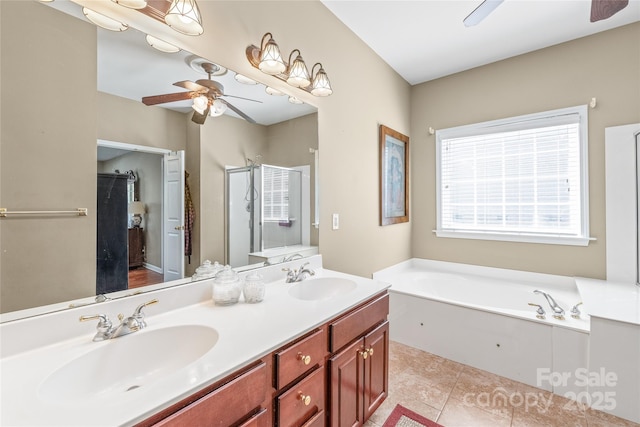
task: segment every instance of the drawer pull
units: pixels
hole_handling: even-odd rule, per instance
[[[301,391],[299,394],[299,400],[300,400],[305,404],[303,405],[308,406],[311,402],[311,396],[307,395],[304,395]]]
[[[305,364],[303,365],[309,365],[311,361],[311,356],[309,355],[303,355],[302,353],[298,353],[298,360],[299,360]]]

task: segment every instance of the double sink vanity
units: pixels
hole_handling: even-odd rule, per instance
[[[304,259],[316,274],[299,282],[286,283],[282,267],[298,268],[301,260],[259,269],[267,283],[264,301],[256,304],[240,303],[230,306],[218,306],[212,302],[212,280],[186,283],[148,293],[0,324],[2,392],[0,425],[128,426],[179,425],[248,426],[320,426],[361,425],[386,397],[388,368],[388,284],[323,269],[321,255]],[[80,316],[102,315],[115,320],[118,313],[130,314],[142,306],[146,328],[119,337],[94,342],[97,321],[79,322]],[[156,298],[159,302],[145,306]]]

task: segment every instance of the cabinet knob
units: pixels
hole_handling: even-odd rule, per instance
[[[374,349],[373,348],[369,348],[368,351],[369,356],[373,356],[374,352]]]
[[[301,391],[299,394],[299,399],[303,402],[305,406],[308,406],[311,402],[311,396],[307,395],[304,395]]]
[[[298,360],[300,361],[305,365],[309,365],[311,361],[311,356],[309,355],[303,355],[302,353],[298,353]]]
[[[369,354],[370,353],[366,350],[362,350],[364,351],[360,351],[359,353],[362,357],[362,358],[366,360],[368,358]]]

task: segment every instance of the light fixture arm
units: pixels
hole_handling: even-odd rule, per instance
[[[269,40],[273,39],[273,35],[269,32],[265,33],[261,41],[260,48],[260,50],[264,50],[266,45],[265,42],[266,39],[268,35],[269,36]]]
[[[295,49],[290,53],[288,63],[288,67],[291,67],[293,62],[292,59],[293,56],[296,51],[298,54],[298,56],[301,56],[301,51],[300,53],[299,49]]]
[[[314,64],[311,70],[311,73],[312,79],[314,78],[316,74],[315,75],[314,71],[316,67],[316,66],[320,66],[319,67],[321,71],[323,68],[322,64],[319,62],[318,62]]]

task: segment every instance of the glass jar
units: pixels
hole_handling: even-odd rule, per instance
[[[212,264],[210,260],[205,260],[202,265],[195,269],[195,274],[191,277],[192,281],[200,280],[214,277],[220,270],[224,267],[217,262]]]
[[[263,301],[265,293],[265,284],[262,276],[256,272],[252,272],[252,273],[245,277],[245,281],[243,291],[245,302],[250,303],[257,303]]]
[[[218,272],[215,277],[213,283],[213,299],[216,305],[231,305],[238,302],[242,289],[242,283],[237,274],[231,267],[230,265],[226,265],[223,269]]]

